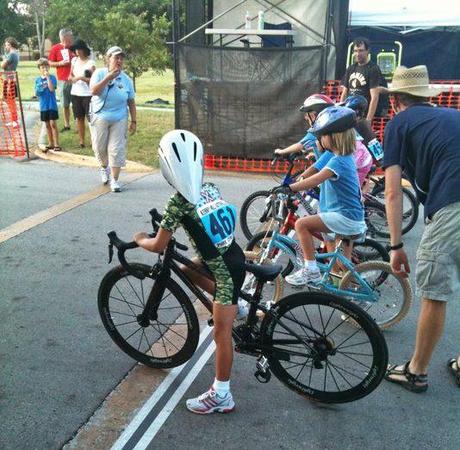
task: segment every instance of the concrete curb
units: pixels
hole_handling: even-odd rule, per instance
[[[98,168],[99,165],[95,157],[84,155],[79,155],[63,151],[55,152],[51,150],[45,153],[38,147],[34,149],[34,155],[42,159],[56,162],[71,165],[76,165],[86,167]],[[137,173],[153,173],[158,172],[158,170],[140,163],[130,161],[126,161],[126,165],[123,171]]]

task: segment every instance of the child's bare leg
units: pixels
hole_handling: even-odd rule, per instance
[[[48,139],[49,147],[55,147],[54,138],[50,121],[47,121],[45,122],[46,126],[47,135]]]
[[[300,242],[305,259],[309,261],[315,261],[315,250],[314,246],[312,232],[331,232],[325,225],[322,221],[319,216],[315,215],[313,216],[309,216],[296,220],[295,226],[296,232]]]
[[[53,137],[54,145],[55,147],[59,146],[59,138],[57,126],[56,121],[52,120],[49,121]]]

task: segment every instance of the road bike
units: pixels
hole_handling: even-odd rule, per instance
[[[319,292],[292,294],[269,306],[262,302],[264,285],[278,276],[282,268],[278,265],[246,264],[246,270],[255,276],[257,281],[254,293],[240,292],[240,297],[250,302],[249,313],[244,323],[234,325],[233,332],[236,352],[257,357],[255,377],[262,383],[269,382],[272,373],[286,386],[309,399],[326,403],[343,403],[359,399],[371,393],[382,381],[388,361],[388,351],[384,337],[372,318],[359,307],[335,295]],[[152,266],[128,262],[125,257],[125,251],[138,247],[135,242],[122,242],[112,230],[109,235],[109,262],[113,256],[113,247],[117,248],[120,265],[111,269],[103,278],[98,291],[98,306],[101,319],[110,337],[124,352],[137,361],[154,368],[169,368],[181,365],[191,358],[199,342],[199,323],[195,307],[185,288],[212,314],[212,302],[192,281],[181,266],[186,266],[210,278],[210,273],[195,265],[185,254],[187,247],[172,238],[165,251]],[[156,231],[161,217],[156,210],[151,210],[152,223]]]

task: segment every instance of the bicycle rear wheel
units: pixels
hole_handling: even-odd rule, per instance
[[[178,366],[190,359],[197,347],[199,339],[199,325],[197,315],[189,298],[178,284],[174,280],[169,279],[155,319],[151,318],[148,326],[142,326],[139,322],[139,317],[142,312],[155,281],[149,274],[150,270],[149,266],[141,264],[132,264],[133,268],[146,276],[141,280],[127,273],[122,266],[115,267],[106,274],[100,285],[98,295],[98,305],[100,316],[106,330],[112,339],[124,352],[137,361],[154,368],[169,368]]]
[[[352,257],[352,262],[355,264],[371,260],[381,260],[386,262],[390,262],[390,257],[388,252],[384,246],[378,242],[372,239],[367,238],[362,242],[354,242],[353,246]]]
[[[286,386],[309,399],[325,403],[344,403],[359,399],[371,393],[380,383],[384,375],[388,361],[388,351],[384,337],[374,321],[360,308],[334,295],[323,293],[296,293],[282,299],[265,317],[261,326],[261,335],[264,354],[274,375]],[[352,327],[343,316],[356,322],[360,327]]]
[[[393,272],[389,263],[377,261],[369,261],[355,266],[354,271],[358,272],[363,279],[369,284],[378,296],[378,302],[355,302],[360,306],[372,317],[381,329],[387,329],[401,321],[407,314],[410,309],[412,301],[412,290],[408,280],[397,277]],[[362,289],[353,272],[349,271],[344,275],[339,288],[345,290],[349,290],[351,293],[350,299],[354,302],[352,294],[357,293]]]
[[[415,225],[418,219],[419,213],[419,203],[412,191],[406,187],[402,187],[402,200],[403,204],[402,223],[402,234],[405,234],[411,230]],[[372,194],[384,207],[385,204],[384,194],[385,186],[383,185],[378,185],[373,189]],[[380,232],[382,237],[390,237],[389,230],[385,230],[381,229]]]

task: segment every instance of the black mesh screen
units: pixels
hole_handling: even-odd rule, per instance
[[[185,45],[177,45],[177,54],[179,67],[177,80],[179,96],[176,102],[180,127],[194,132],[204,142],[206,153],[247,158],[270,158],[274,148],[288,145],[299,140],[305,135],[306,125],[299,107],[307,96],[320,90],[320,70],[322,47],[314,47],[271,49],[205,47]]]

